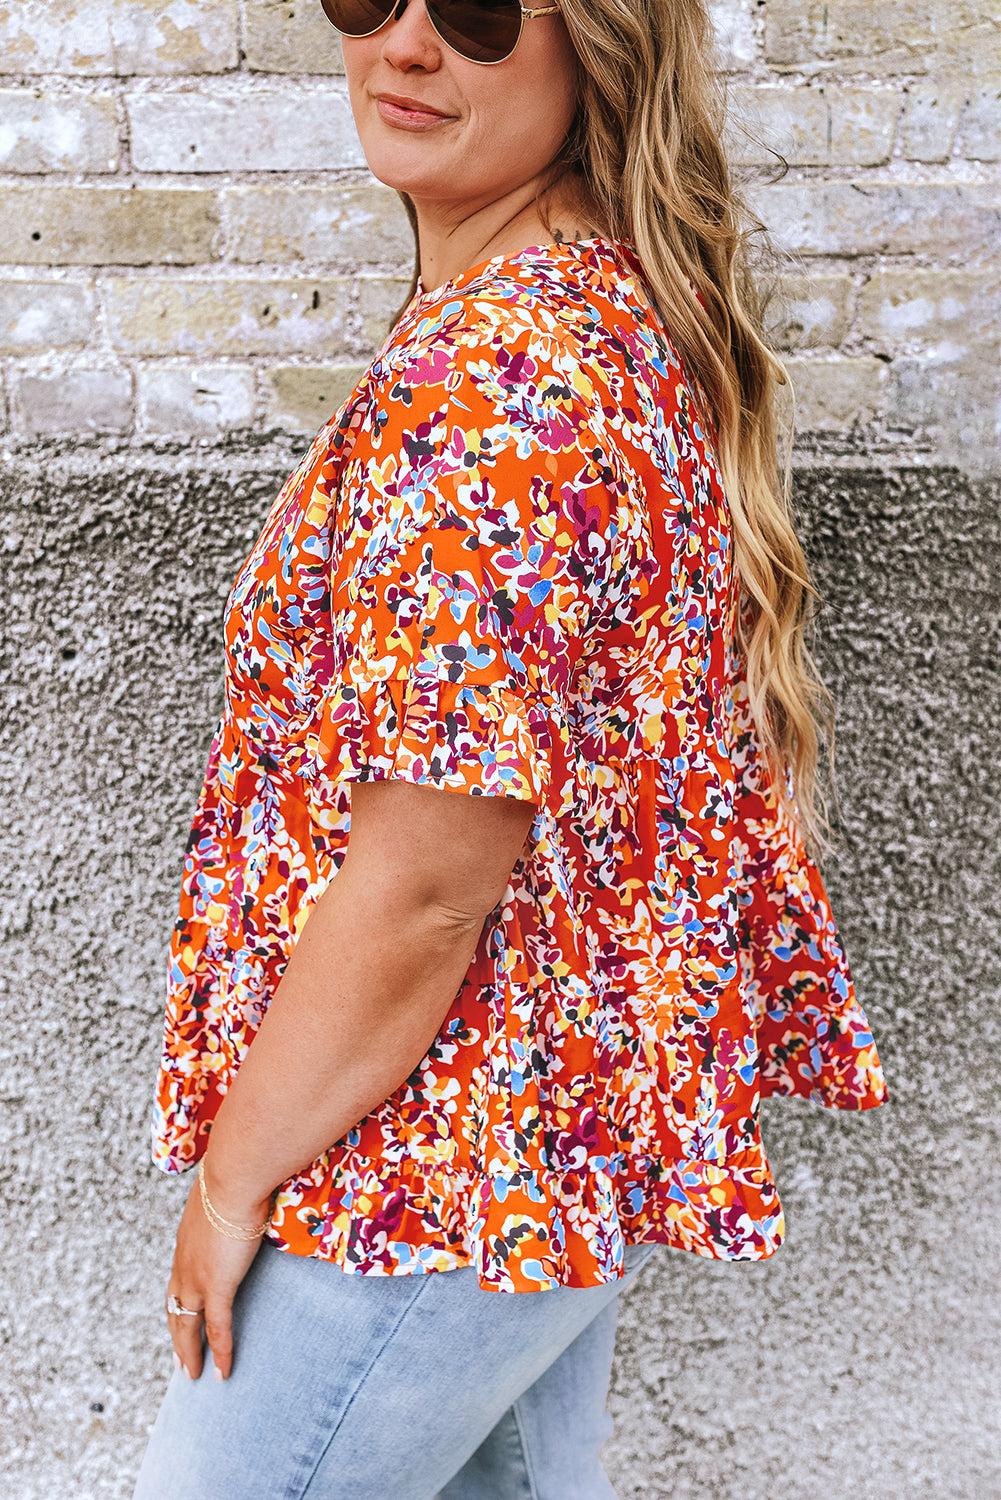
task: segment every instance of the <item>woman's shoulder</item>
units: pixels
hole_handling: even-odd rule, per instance
[[[406,390],[411,403],[445,388],[461,403],[463,388],[503,385],[509,396],[550,396],[593,415],[626,407],[647,412],[652,421],[674,403],[682,366],[646,296],[636,262],[626,248],[598,239],[580,243],[534,247],[486,262],[433,291],[416,295],[402,316],[376,364],[376,386],[386,392]]]
[[[385,351],[391,359],[439,349],[524,350],[527,345],[539,356],[569,354],[581,361],[600,349],[604,361],[630,363],[646,341],[650,358],[662,362],[670,346],[645,295],[628,249],[598,238],[583,242],[529,247],[512,255],[496,257],[432,291],[418,294],[403,314]]]

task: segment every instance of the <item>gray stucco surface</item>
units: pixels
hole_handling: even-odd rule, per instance
[[[771,1263],[724,1266],[662,1251],[625,1302],[612,1400],[618,1426],[606,1457],[622,1499],[775,1500],[990,1500],[1001,1495],[998,1398],[999,1158],[994,1097],[998,1040],[998,485],[972,486],[950,471],[809,470],[799,474],[798,493],[811,552],[826,596],[821,653],[838,701],[842,833],[827,881],[890,1077],[891,1106],[851,1118],[781,1101],[767,1107],[767,1137],[789,1218],[789,1242]],[[0,1496],[8,1500],[126,1496],[170,1364],[161,1307],[173,1228],[187,1184],[166,1181],[147,1164],[148,1110],[159,1040],[163,963],[188,821],[221,698],[220,610],[231,579],[295,453],[285,444],[227,448],[29,450],[0,464],[3,589],[3,1021],[0,1030],[0,1177],[5,1225],[0,1278]]]

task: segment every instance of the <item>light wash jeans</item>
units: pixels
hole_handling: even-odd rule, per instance
[[[235,1366],[228,1382],[216,1382],[210,1355],[197,1382],[174,1373],[150,1439],[133,1500],[435,1500],[605,1500],[614,1500],[614,1491],[599,1462],[598,1449],[613,1429],[605,1404],[613,1351],[618,1297],[657,1247],[627,1247],[624,1279],[606,1286],[515,1294],[480,1289],[474,1269],[388,1277],[349,1275],[327,1261],[297,1257],[264,1244],[234,1303]]]

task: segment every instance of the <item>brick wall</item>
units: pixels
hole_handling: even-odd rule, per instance
[[[351,125],[337,40],[313,0],[6,0],[0,17],[0,342],[9,442],[62,433],[211,439],[227,431],[314,430],[377,346],[409,271],[409,232],[394,196],[368,177]],[[772,312],[776,339],[789,358],[798,395],[802,456],[961,462],[974,473],[997,467],[1000,395],[998,258],[1001,253],[1001,7],[996,0],[715,0],[721,54],[738,120],[733,142],[757,210],[787,256]],[[769,148],[783,153],[790,170],[777,182]]]

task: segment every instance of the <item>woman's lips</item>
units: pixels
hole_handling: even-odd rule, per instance
[[[405,129],[416,130],[423,130],[435,127],[452,118],[445,114],[415,100],[398,96],[383,95],[376,98],[377,105],[381,118],[388,123]]]

